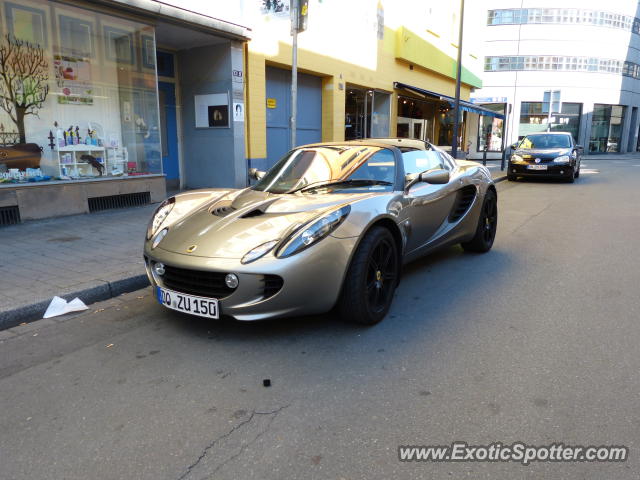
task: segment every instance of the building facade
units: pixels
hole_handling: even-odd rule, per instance
[[[587,154],[638,151],[638,109],[640,105],[640,16],[636,0],[613,0],[605,4],[571,0],[560,0],[552,6],[533,0],[492,0],[485,3],[485,33],[483,87],[473,93],[473,102],[508,110],[505,145],[510,145],[529,133],[541,131],[570,131]],[[487,122],[479,126],[473,156],[479,158],[489,128]]]
[[[338,141],[370,137],[394,136],[424,139],[443,146],[450,146],[452,138],[457,48],[460,2],[436,2],[432,0],[405,0],[397,2],[370,0],[339,1],[335,0],[310,0],[309,5],[308,29],[298,35],[298,94],[297,143],[301,144],[320,141]],[[260,11],[245,12],[245,18],[251,18],[252,39],[247,46],[247,155],[249,166],[265,170],[291,148],[289,122],[292,49],[287,8],[289,3],[265,1]],[[467,138],[467,124],[484,111],[468,102],[471,89],[481,87],[479,75],[482,65],[481,54],[472,47],[464,50],[461,93],[463,101],[461,139],[460,145],[463,149]],[[482,26],[471,5],[465,26],[472,30]],[[273,6],[285,5],[283,11],[275,12]]]
[[[45,217],[89,212],[110,208],[161,201],[169,190],[187,186],[190,177],[205,185],[215,185],[222,176],[227,185],[245,185],[244,121],[234,121],[231,106],[234,99],[243,102],[243,50],[250,33],[248,28],[164,3],[148,0],[98,0],[92,1],[0,0],[0,74],[8,80],[0,85],[0,225]]]

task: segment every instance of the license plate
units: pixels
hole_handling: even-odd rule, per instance
[[[547,170],[547,165],[529,165],[526,167],[530,170]]]
[[[219,319],[218,300],[214,298],[200,297],[181,293],[159,287],[157,287],[157,298],[158,302],[168,308],[182,312],[203,317],[215,319]]]

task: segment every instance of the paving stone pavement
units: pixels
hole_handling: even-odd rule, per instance
[[[22,224],[0,228],[1,255],[0,260],[0,329],[19,320],[27,321],[41,316],[44,311],[42,305],[49,302],[54,295],[67,297],[76,293],[86,303],[107,298],[128,289],[121,283],[126,280],[133,286],[144,286],[145,273],[142,255],[142,245],[147,223],[156,205],[26,222]],[[27,306],[39,306],[25,313]]]

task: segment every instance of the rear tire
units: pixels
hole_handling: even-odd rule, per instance
[[[508,174],[507,175],[507,180],[510,181],[515,181],[517,180],[517,176],[516,175]]]
[[[398,254],[398,249],[394,237],[388,229],[378,226],[369,231],[359,245],[353,257],[345,278],[340,299],[338,303],[338,310],[343,320],[364,325],[373,325],[381,321],[388,313],[398,281],[400,268]]]
[[[488,190],[485,195],[478,221],[477,229],[473,238],[468,242],[461,243],[462,248],[466,251],[480,253],[485,253],[491,249],[496,235],[498,215],[497,208],[497,194],[492,190]]]

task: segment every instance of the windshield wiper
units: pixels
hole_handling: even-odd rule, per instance
[[[322,181],[306,185],[288,193],[294,193],[300,191],[300,192],[312,189],[331,186],[340,185],[366,186],[369,185],[385,185],[390,186],[394,183],[386,181],[371,179],[348,179],[346,180]]]

